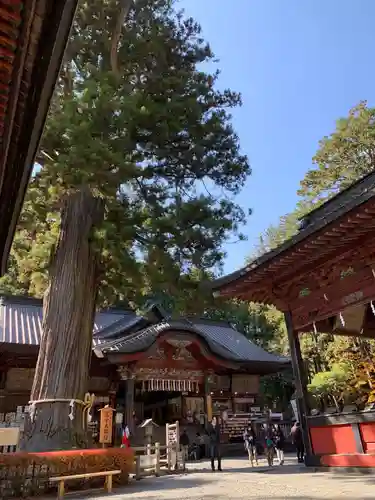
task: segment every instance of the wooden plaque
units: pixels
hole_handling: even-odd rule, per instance
[[[114,410],[109,407],[105,407],[100,410],[100,427],[99,442],[102,444],[111,444],[112,442],[113,418],[113,414]]]
[[[244,375],[236,374],[232,376],[232,393],[243,394],[258,394],[259,390],[259,375]]]
[[[363,327],[366,311],[367,305],[358,305],[360,306],[349,307],[340,314],[336,316],[333,329],[334,333],[341,334],[349,333],[359,335],[361,332]]]
[[[30,392],[32,388],[35,372],[35,368],[18,368],[14,367],[9,370],[7,375],[6,384],[6,388],[8,391],[23,392]]]
[[[212,420],[213,414],[212,403],[212,399],[211,395],[207,395],[206,398],[207,416],[207,418],[209,422]]]

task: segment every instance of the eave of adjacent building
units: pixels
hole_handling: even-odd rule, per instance
[[[9,254],[28,183],[32,171],[37,150],[69,35],[77,5],[77,0],[26,0],[22,2],[0,2],[0,30],[3,36],[3,42],[10,47],[14,44],[14,52],[3,65],[3,75],[2,88],[4,95],[2,103],[0,123],[0,274],[5,274]]]
[[[278,247],[266,253],[243,268],[230,274],[220,278],[209,284],[214,295],[225,297],[234,297],[245,300],[275,305],[282,310],[286,308],[282,296],[278,297],[277,283],[284,283],[296,276],[302,276],[310,270],[350,252],[355,245],[362,244],[375,236],[375,173],[370,173],[307,215],[301,222],[301,228],[297,234]]]

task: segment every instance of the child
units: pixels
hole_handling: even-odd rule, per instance
[[[130,446],[130,438],[129,440],[130,434],[129,427],[126,424],[123,426],[122,433],[121,448],[129,448]]]

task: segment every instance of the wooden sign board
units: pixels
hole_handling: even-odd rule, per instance
[[[7,375],[6,384],[6,389],[10,391],[25,392],[30,392],[32,388],[35,372],[35,368],[18,368],[14,367],[9,370]]]
[[[333,329],[335,333],[343,333],[347,332],[354,333],[358,335],[361,333],[363,327],[366,311],[366,305],[358,305],[360,306],[349,307],[340,314],[336,316]]]
[[[218,375],[214,377],[214,381],[211,387],[211,390],[215,391],[219,390],[224,391],[229,391],[230,389],[230,376],[224,375]]]
[[[246,394],[246,393],[255,395],[259,393],[259,375],[249,375],[233,374],[232,377],[232,393],[242,394]]]
[[[16,427],[12,428],[0,428],[0,447],[7,446],[17,446],[19,442],[20,428]]]
[[[113,427],[113,414],[115,410],[109,407],[105,407],[100,410],[100,427],[99,442],[102,444],[112,444]]]

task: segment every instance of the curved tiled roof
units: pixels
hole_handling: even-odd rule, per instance
[[[8,255],[30,175],[53,91],[75,12],[77,0],[0,0],[0,222],[0,272],[4,272]]]
[[[190,319],[181,318],[176,321],[166,319],[152,324],[144,317],[138,316],[131,310],[109,309],[96,314],[93,336],[93,349],[100,356],[114,354],[128,354],[147,350],[156,340],[158,336],[169,331],[183,335],[194,334],[201,338],[210,351],[222,359],[240,364],[251,365],[256,373],[273,373],[289,363],[289,359],[268,353],[263,349],[250,341],[242,334],[233,328],[228,323],[194,318]],[[42,300],[25,297],[11,297],[0,297],[0,343],[30,345],[39,346],[42,335],[42,319],[43,313]]]
[[[115,340],[105,343],[98,344],[95,351],[105,354],[116,354],[118,353],[129,354],[147,350],[156,340],[158,336],[169,331],[173,332],[190,333],[194,333],[203,339],[213,353],[224,359],[240,363],[254,363],[266,365],[278,368],[289,363],[288,359],[283,357],[277,356],[267,352],[263,349],[247,339],[243,334],[234,329],[229,324],[199,320],[193,321],[183,319],[178,321],[164,321],[141,330],[130,334],[126,334]]]

